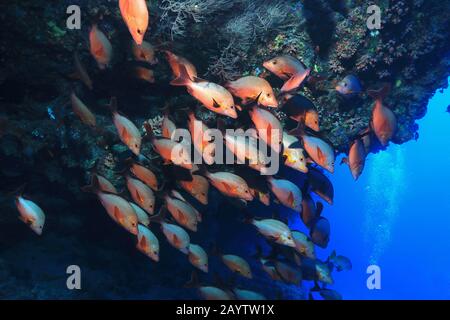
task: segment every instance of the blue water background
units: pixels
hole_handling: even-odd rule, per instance
[[[364,173],[357,182],[353,181],[347,165],[338,166],[335,174],[331,177],[335,190],[335,205],[326,207],[323,214],[331,221],[332,231],[331,240],[327,250],[318,250],[319,257],[324,258],[334,247],[338,253],[350,257],[353,263],[353,271],[334,273],[336,284],[332,287],[341,292],[345,299],[450,299],[450,114],[445,111],[450,103],[450,88],[442,93],[438,91],[430,101],[426,116],[418,121],[420,137],[417,141],[411,141],[402,145],[391,144],[386,151],[368,156]],[[381,267],[381,290],[368,290],[366,283],[368,276],[365,269],[373,263]]]

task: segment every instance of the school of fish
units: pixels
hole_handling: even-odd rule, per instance
[[[162,50],[173,74],[172,86],[184,86],[188,92],[200,105],[227,120],[248,117],[248,128],[255,129],[256,135],[244,138],[224,137],[224,144],[238,157],[238,151],[247,146],[246,153],[240,155],[244,170],[210,166],[214,155],[211,151],[214,142],[202,136],[192,136],[195,150],[203,155],[205,164],[199,166],[193,163],[187,146],[170,138],[177,128],[186,128],[194,135],[195,112],[189,110],[186,123],[176,123],[168,110],[165,114],[160,137],[148,123],[144,123],[145,135],[127,116],[120,112],[120,102],[113,96],[110,103],[111,119],[120,140],[134,155],[126,161],[127,169],[123,176],[127,192],[121,192],[106,178],[92,169],[91,183],[82,189],[94,194],[112,220],[135,237],[137,249],[156,263],[160,260],[161,237],[176,250],[186,255],[186,262],[202,273],[210,272],[209,258],[211,254],[204,244],[192,243],[190,235],[200,229],[204,217],[199,209],[210,201],[209,192],[213,188],[245,213],[244,221],[263,237],[271,249],[266,255],[256,243],[257,254],[252,257],[242,257],[230,252],[216,254],[230,272],[248,279],[254,278],[250,259],[255,259],[270,279],[300,286],[304,281],[312,281],[309,298],[318,293],[323,299],[342,299],[339,293],[326,287],[334,283],[332,271],[351,270],[350,259],[333,252],[325,262],[316,257],[315,246],[326,248],[330,238],[330,222],[322,215],[324,206],[319,199],[331,205],[334,197],[334,188],[324,171],[334,173],[336,150],[320,132],[319,114],[312,101],[298,92],[314,72],[295,56],[284,55],[272,58],[262,63],[263,67],[285,82],[281,88],[273,88],[268,80],[255,76],[244,76],[221,85],[198,77],[197,68],[186,58],[167,50]],[[349,145],[348,156],[341,161],[347,164],[355,180],[362,174],[366,157],[375,140],[385,147],[396,133],[397,122],[395,115],[384,102],[389,90],[388,85],[366,93],[374,99],[371,123]],[[144,40],[149,24],[149,14],[145,0],[120,0],[119,5],[122,18],[130,33],[133,43],[131,50],[135,60],[153,65],[160,63],[155,47]],[[215,300],[255,300],[266,299],[262,294],[235,285],[215,284],[200,284],[195,270],[187,286],[197,288],[201,298]],[[97,24],[93,24],[89,33],[89,50],[101,73],[111,65],[114,51],[110,40]],[[16,201],[19,218],[40,236],[45,229],[45,213],[37,204],[23,194],[17,194]],[[304,176],[305,182],[301,185],[278,174],[267,176],[261,175],[268,162],[256,147],[263,143],[281,159],[282,165]],[[276,214],[269,217],[251,215],[250,202],[259,202],[266,206],[283,206],[291,214],[297,215],[308,231],[291,230],[287,222]],[[85,126],[97,128],[96,116],[75,91],[70,93],[70,103],[74,114]],[[338,83],[335,90],[344,98],[364,93],[357,76],[349,75]],[[74,57],[76,74],[88,90],[92,90],[95,86],[76,51]],[[288,130],[272,110],[282,110],[296,125]],[[174,181],[166,181],[163,170],[183,170],[187,174]],[[159,167],[152,156],[142,153],[143,144],[150,144],[162,163]],[[153,72],[137,69],[135,74],[151,83],[155,82]],[[200,124],[201,133],[208,129],[205,123]],[[172,158],[176,149],[177,161]],[[158,226],[162,232],[155,232]],[[274,137],[273,132],[281,133]]]

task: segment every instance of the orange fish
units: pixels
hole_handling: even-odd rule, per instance
[[[119,0],[119,6],[122,17],[128,28],[135,42],[139,45],[141,45],[143,41],[145,33],[148,27],[149,21],[149,15],[147,5],[145,0]]]
[[[79,79],[91,90],[93,89],[93,84],[91,79],[80,59],[77,50],[74,54],[74,58],[75,70],[74,76]]]
[[[96,125],[96,120],[95,116],[83,102],[72,92],[71,95],[71,102],[73,111],[80,119],[83,123],[91,127],[95,127]]]
[[[197,245],[191,243],[188,248],[189,252],[188,257],[190,263],[197,268],[206,273],[208,273],[208,258],[207,254],[203,248],[201,246]]]
[[[132,52],[135,59],[135,60],[140,61],[146,62],[152,65],[158,63],[158,59],[155,56],[155,50],[153,46],[148,42],[147,41],[143,41],[141,45],[135,44],[137,43],[133,41],[132,46]]]
[[[199,79],[197,78],[191,79],[186,68],[184,66],[180,66],[180,76],[172,81],[171,84],[177,86],[186,86],[189,93],[190,94],[199,101],[208,109],[219,114],[225,115],[235,119],[237,118],[237,113],[233,97],[229,91],[223,87],[217,84]]]
[[[37,204],[30,200],[25,199],[21,196],[17,196],[15,202],[18,210],[20,214],[19,219],[29,226],[36,234],[41,235],[42,233],[45,222],[45,215],[43,211]]]
[[[89,36],[90,46],[90,50],[91,54],[97,62],[100,69],[104,69],[110,64],[112,57],[112,46],[110,42],[104,33],[100,30],[98,28],[96,24],[94,24],[91,29]]]
[[[371,97],[375,99],[375,103],[372,112],[372,128],[381,144],[385,147],[391,139],[397,130],[397,120],[395,115],[390,109],[383,105],[383,99],[386,97],[390,90],[390,86],[387,85],[377,91],[373,90],[368,91],[368,93]]]
[[[270,111],[253,106],[249,110],[249,114],[252,121],[255,127],[258,132],[259,137],[269,146],[276,152],[280,152],[283,136],[283,129],[281,124],[277,117],[274,116]]]
[[[206,163],[210,165],[214,163],[215,147],[212,136],[208,134],[209,128],[201,121],[196,118],[193,111],[188,111],[188,129],[191,135],[193,144],[196,152],[198,152],[203,158]]]
[[[151,126],[148,122],[144,122],[144,127],[151,142],[153,147],[154,151],[159,154],[164,161],[164,164],[168,164],[173,163],[178,166],[188,169],[188,170],[197,169],[196,165],[192,163],[191,157],[191,153],[186,143],[173,141],[172,139],[163,138],[155,137]]]
[[[148,186],[155,191],[159,190],[158,189],[158,183],[156,175],[149,169],[145,167],[134,162],[130,164],[130,170],[134,175]]]
[[[173,74],[175,78],[179,78],[181,74],[180,67],[183,66],[186,68],[188,74],[190,79],[195,79],[197,76],[197,71],[194,65],[186,59],[184,57],[178,56],[173,53],[169,51],[165,51],[166,57],[172,70]]]
[[[134,73],[136,77],[136,78],[140,79],[149,83],[155,83],[154,73],[153,70],[149,69],[145,67],[138,66],[134,68]]]
[[[168,114],[165,114],[162,124],[162,128],[161,126],[162,132],[162,137],[166,138],[167,139],[171,139],[172,137],[172,135],[177,128],[174,122],[169,118]]]
[[[114,186],[109,180],[102,176],[94,172],[91,178],[92,180],[94,177],[94,175],[97,179],[98,185],[100,190],[104,192],[116,194],[118,193],[117,189]]]
[[[121,197],[115,194],[102,191],[100,188],[100,185],[98,177],[95,174],[92,179],[92,185],[81,188],[86,192],[92,192],[97,195],[102,205],[106,210],[109,216],[117,223],[123,227],[132,234],[137,235],[139,230],[137,228],[138,224],[138,218],[133,208],[128,201]]]
[[[148,213],[151,215],[154,213],[155,197],[153,191],[145,184],[139,180],[131,177],[127,175],[126,180],[127,187],[130,193],[133,200]]]
[[[212,185],[216,188],[223,194],[228,197],[242,199],[248,201],[252,201],[253,197],[247,184],[245,180],[238,176],[232,173],[228,172],[222,172],[210,173],[206,171],[205,175],[210,181]]]
[[[141,134],[139,130],[129,119],[122,115],[117,111],[117,101],[115,97],[112,97],[110,107],[113,114],[113,121],[115,126],[117,130],[121,141],[136,155],[140,155],[141,141],[142,141]]]
[[[288,55],[283,55],[264,62],[263,66],[271,72],[280,78],[286,81],[281,89],[281,92],[284,93],[292,91],[298,88],[303,82],[310,73],[310,69],[305,66],[302,62],[297,59],[293,57]]]
[[[251,76],[247,76],[236,80],[228,82],[225,86],[231,93],[237,97],[241,98],[244,104],[248,104],[248,103],[253,101],[257,101],[257,103],[266,107],[278,107],[278,102],[271,86],[265,79],[259,77]]]
[[[355,181],[361,174],[364,168],[366,155],[365,147],[363,141],[360,139],[356,139],[352,144],[350,148],[348,158],[343,158],[341,163],[346,163],[349,167]]]
[[[197,231],[197,226],[198,222],[196,210],[187,202],[175,197],[171,197],[168,195],[166,195],[165,198],[167,210],[171,213],[172,217],[182,226],[185,227],[189,230],[195,232]]]
[[[195,198],[204,205],[208,205],[208,198],[209,184],[207,179],[202,176],[196,174],[192,174],[192,181],[186,180],[181,180],[178,182],[181,187]]]
[[[288,180],[278,179],[271,177],[268,180],[272,191],[280,202],[285,206],[290,208],[300,213],[302,209],[302,195],[301,191],[295,184]]]
[[[222,255],[221,258],[223,262],[230,270],[239,274],[246,278],[252,279],[252,273],[249,264],[242,258],[236,255],[228,254],[224,255]]]
[[[144,226],[140,225],[138,227],[137,243],[136,248],[140,251],[152,259],[153,261],[158,262],[159,260],[159,242],[158,240],[151,230]]]

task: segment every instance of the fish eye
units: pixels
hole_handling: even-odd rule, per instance
[[[138,34],[142,35],[140,34],[142,34],[142,30],[139,29],[137,30]]]
[[[277,64],[277,60],[273,60],[273,63],[274,65]]]
[[[267,97],[270,97],[272,95],[269,93],[267,93]]]

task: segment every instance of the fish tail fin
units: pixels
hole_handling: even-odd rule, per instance
[[[317,281],[315,279],[314,284],[314,288],[313,286],[310,290],[310,292],[316,292],[321,290],[321,289]]]
[[[108,107],[112,113],[117,112],[118,108],[117,99],[116,97],[111,97],[110,102],[108,105]]]
[[[299,122],[296,128],[290,131],[289,130],[289,134],[294,136],[296,137],[300,137],[304,135],[305,133],[305,127],[303,123]]]
[[[165,221],[166,219],[167,212],[167,208],[164,204],[160,209],[158,213],[159,214],[157,214],[153,216],[149,217],[150,223],[153,222],[157,223],[161,223]]]
[[[17,198],[23,195],[25,188],[27,184],[27,182],[25,182],[15,189],[7,193],[6,196],[7,198],[11,197],[15,197],[17,201]]]
[[[100,185],[99,180],[97,174],[93,174],[91,179],[91,183],[92,184],[81,187],[81,189],[83,192],[92,193],[96,193],[99,189],[100,191]]]
[[[316,204],[316,215],[317,217],[321,215],[322,212],[324,207],[322,202],[318,201]]]
[[[336,256],[336,252],[337,251],[333,250],[328,259],[329,260],[334,259]]]
[[[193,171],[192,174],[198,174],[203,176],[207,178],[209,178],[210,174],[205,165],[203,164],[199,164],[197,165],[198,167],[198,171],[197,169],[194,173]]]
[[[176,86],[187,86],[193,82],[193,81],[190,77],[185,66],[183,65],[181,65],[179,66],[180,70],[180,76],[170,82],[171,85]]]
[[[197,272],[195,271],[196,270],[192,271],[190,280],[184,284],[183,288],[196,288],[200,286]]]
[[[375,100],[379,100],[382,101],[389,93],[391,89],[391,85],[387,83],[383,85],[383,87],[377,90],[369,90],[368,89],[367,94]]]

